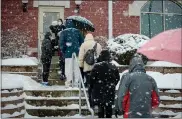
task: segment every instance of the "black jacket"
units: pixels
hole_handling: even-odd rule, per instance
[[[120,77],[119,76],[119,72],[116,66],[108,61],[101,61],[100,63],[96,63],[93,68],[91,72],[90,81],[91,94],[92,100],[94,105],[103,104],[113,104],[114,102],[115,90],[115,86],[116,86],[118,82]],[[101,51],[101,57],[103,56],[103,53]],[[102,60],[106,59],[104,58],[99,58]],[[105,56],[108,57],[110,56]]]
[[[46,61],[51,60],[52,56],[52,50],[51,39],[48,37],[52,35],[50,34],[52,33],[48,32],[45,34],[44,40],[42,41],[41,52],[42,50],[41,57],[41,61],[44,62],[48,62]]]

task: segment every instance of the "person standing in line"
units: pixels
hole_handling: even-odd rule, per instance
[[[82,76],[84,80],[84,75],[85,77],[85,87],[88,87],[88,92],[90,105],[91,103],[91,94],[89,86],[90,88],[90,73],[92,69],[94,64],[91,65],[87,63],[84,59],[84,57],[89,50],[91,49],[95,50],[95,57],[94,57],[95,59],[98,58],[102,49],[100,44],[94,41],[94,38],[92,34],[90,33],[88,33],[85,38],[84,43],[81,45],[79,53],[79,64],[81,72],[83,72]]]
[[[60,17],[60,19],[58,19],[58,26],[57,27],[58,35],[59,37],[60,33],[58,33],[62,31],[67,28],[65,26],[63,23],[63,21]]]
[[[75,25],[74,25],[72,20],[66,20],[66,29],[61,32],[60,37],[60,49],[62,52],[63,56],[65,59],[65,74],[67,79],[65,83],[66,88],[67,87],[70,87],[71,85],[72,74],[71,73],[72,67],[70,66],[74,65],[72,63],[72,54],[75,53],[76,53],[77,57],[78,56],[80,47],[84,40],[82,35],[80,31],[77,29],[76,29]],[[78,70],[74,72],[75,76],[75,80],[79,81],[79,75]],[[73,67],[76,67],[76,63],[74,63],[75,66]]]
[[[50,28],[52,36],[52,41],[51,39],[52,47],[52,56],[55,56],[55,52],[58,51],[58,45],[57,32],[57,28],[58,22],[57,21],[53,21],[49,28]]]
[[[52,37],[51,39],[52,35],[51,32],[47,32],[44,37],[44,39],[41,46],[41,50],[42,52],[41,56],[41,60],[43,67],[43,71],[42,76],[43,80],[42,84],[47,86],[49,85],[48,82],[49,73],[50,67],[52,56],[52,46],[51,41]]]
[[[60,75],[60,80],[66,80],[65,71],[65,58],[63,56],[62,52],[58,47],[59,57],[59,63],[60,71],[62,71],[57,73]],[[59,46],[60,44],[60,40],[59,40],[61,32],[66,28],[64,24],[63,25],[63,20],[62,19],[58,19],[57,32],[57,36],[56,36],[58,43],[58,45],[56,46],[61,47]]]
[[[152,118],[152,109],[157,108],[160,102],[160,100],[157,85],[155,81],[151,76],[147,75],[144,66],[144,64],[141,57],[137,56],[134,56],[130,62],[129,68],[129,72],[126,73],[122,76],[120,84],[117,95],[116,104],[115,106],[116,110],[120,110],[123,115],[124,113],[124,118]]]
[[[91,72],[90,79],[90,86],[91,92],[92,102],[94,106],[98,105],[98,117],[101,118],[112,118],[112,106],[114,103],[115,92],[115,88],[120,78],[118,69],[117,68],[114,64],[110,63],[110,57],[111,59],[110,52],[107,50],[102,50],[100,54],[99,59],[100,62],[95,64]]]

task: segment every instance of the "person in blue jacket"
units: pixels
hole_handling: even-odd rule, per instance
[[[66,88],[67,87],[71,86],[72,75],[71,71],[72,65],[72,54],[75,53],[78,57],[80,47],[81,45],[84,41],[84,39],[82,33],[81,34],[80,30],[76,29],[76,28],[72,20],[66,20],[65,27],[66,25],[66,29],[61,32],[60,37],[60,49],[62,52],[63,56],[65,59],[65,71],[66,79],[67,79],[65,83]],[[75,74],[75,80],[78,81],[79,77],[79,73],[77,72],[73,73]],[[76,70],[75,68],[75,71],[78,71],[78,69]],[[76,69],[76,66],[75,67]]]

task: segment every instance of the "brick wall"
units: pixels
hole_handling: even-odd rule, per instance
[[[2,7],[1,5],[2,13],[2,20],[1,18],[2,25],[2,29],[3,33],[7,32],[11,31],[12,32],[20,32],[23,34],[29,34],[27,39],[30,39],[30,41],[28,41],[29,46],[32,47],[37,47],[37,40],[38,36],[37,32],[38,26],[38,8],[34,8],[33,5],[33,0],[29,0],[28,8],[28,12],[23,12],[22,7],[22,0],[2,0]],[[15,35],[14,37],[19,37]],[[3,35],[5,34],[1,34]]]
[[[37,34],[38,26],[38,8],[34,8],[33,5],[33,0],[29,0],[28,7],[28,12],[23,12],[22,7],[22,0],[2,0],[1,12],[2,14],[1,20],[2,30],[2,48],[4,52],[8,52],[13,54],[19,50],[21,52],[27,52],[25,51],[29,48],[36,48],[37,46],[38,32]]]
[[[115,0],[117,1],[113,2],[113,36],[115,37],[122,34],[129,33],[139,33],[140,31],[139,19],[138,15],[137,17],[132,16],[128,16],[129,4],[130,4],[134,1],[129,0],[123,1]]]
[[[2,45],[6,46],[11,41],[15,42],[16,41],[21,42],[18,44],[24,44],[24,48],[25,47],[35,48],[37,47],[38,31],[38,8],[34,7],[33,6],[33,0],[29,0],[28,5],[28,12],[23,12],[22,9],[22,0],[2,0],[2,17],[1,22],[2,26]],[[87,0],[83,1],[80,7],[80,15],[85,17],[91,20],[95,26],[96,29],[94,33],[93,32],[94,36],[108,36],[108,0],[103,1],[105,0],[90,1]],[[117,0],[113,2],[113,33],[114,37],[115,37],[121,34],[128,33],[139,33],[139,17],[129,17],[128,14],[128,7],[129,3],[132,3],[132,1],[117,1]],[[71,15],[75,15],[74,10],[76,6],[74,1],[70,0],[70,8],[65,8],[65,18]],[[11,36],[8,36],[9,32],[10,32],[15,35]],[[22,42],[19,41],[22,40]]]

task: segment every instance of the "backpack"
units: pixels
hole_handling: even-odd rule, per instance
[[[96,55],[96,50],[97,44],[96,42],[93,48],[88,50],[85,54],[84,57],[84,61],[89,65],[93,65],[95,63]]]

